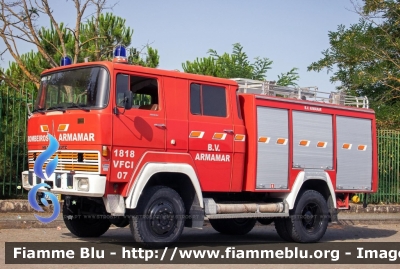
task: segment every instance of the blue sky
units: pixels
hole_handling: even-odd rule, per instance
[[[325,71],[319,72],[307,72],[307,66],[323,57],[321,52],[329,47],[328,31],[336,31],[338,24],[350,25],[358,22],[359,17],[354,11],[350,0],[199,0],[148,0],[144,1],[130,0],[108,1],[114,3],[118,2],[111,11],[116,15],[126,19],[126,24],[135,30],[131,46],[140,47],[148,43],[159,51],[160,57],[160,69],[176,69],[183,70],[181,64],[187,60],[191,61],[198,57],[207,56],[208,49],[214,49],[220,54],[232,51],[232,44],[240,42],[251,60],[255,57],[266,57],[273,60],[272,69],[267,72],[267,80],[276,80],[280,73],[289,71],[293,67],[299,68],[300,79],[297,83],[301,86],[318,86],[320,91],[328,92],[335,90],[335,85],[329,82],[330,75]],[[57,21],[63,21],[73,27],[75,22],[73,2],[57,0],[58,5],[53,7]],[[6,57],[1,66],[5,67],[10,58]],[[48,23],[46,19],[41,23]]]

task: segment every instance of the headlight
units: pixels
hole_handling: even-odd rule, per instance
[[[29,182],[29,178],[28,174],[22,174],[22,183],[25,188],[26,185],[26,187],[30,186]]]
[[[89,191],[89,182],[88,178],[77,178],[77,187],[78,191]]]

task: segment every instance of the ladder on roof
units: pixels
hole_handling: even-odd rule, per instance
[[[320,92],[316,86],[304,87],[292,87],[276,85],[275,82],[267,81],[261,81],[242,78],[233,78],[238,84],[240,93],[246,93],[264,95],[304,100],[348,106],[353,106],[361,108],[368,108],[369,106],[368,98],[366,96],[362,97],[359,97],[347,95],[342,91],[334,92]]]

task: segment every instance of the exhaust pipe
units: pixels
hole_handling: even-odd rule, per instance
[[[216,204],[217,215],[218,214],[243,213],[280,213],[284,212],[284,204],[282,203],[259,204],[254,203],[250,203],[248,204]]]

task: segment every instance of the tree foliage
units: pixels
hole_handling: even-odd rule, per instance
[[[299,78],[299,76],[297,72],[298,68],[292,68],[291,70],[286,73],[281,73],[281,75],[278,75],[278,79],[276,83],[277,85],[286,86],[298,86],[296,82]]]
[[[226,78],[247,78],[257,80],[265,80],[267,71],[271,68],[273,61],[267,58],[256,57],[253,63],[250,62],[247,55],[243,50],[243,46],[236,42],[233,46],[233,50],[231,54],[226,53],[219,55],[216,50],[211,49],[208,51],[209,57],[197,58],[193,61],[187,61],[181,65],[185,72],[212,76]],[[295,81],[299,78],[295,72],[296,68],[295,68],[285,74],[281,74],[280,82],[285,83],[285,86],[291,85],[295,85]]]
[[[22,80],[32,82],[24,85],[29,88],[38,88],[41,73],[44,69],[57,67],[62,57],[67,55],[72,57],[74,63],[83,62],[86,57],[91,61],[110,60],[115,46],[119,44],[130,46],[134,29],[126,26],[126,20],[109,13],[102,13],[107,7],[107,0],[72,0],[76,10],[75,28],[66,27],[63,22],[58,22],[54,16],[48,0],[35,1],[33,5],[31,1],[24,0],[12,1],[0,0],[0,35],[6,46],[6,52],[10,54],[14,60],[6,70],[0,68],[0,78],[3,84],[18,90]],[[154,67],[158,66],[159,60],[158,51],[146,45],[147,54],[140,51],[130,57],[131,63]],[[19,54],[20,46],[23,42],[34,46],[35,50],[25,54]],[[36,22],[39,16],[49,18],[50,27],[39,27]],[[86,12],[95,10],[93,15],[83,23],[82,19]]]
[[[400,123],[400,34],[399,22],[400,18],[400,2],[393,0],[366,0],[361,2],[353,2],[355,10],[360,16],[359,22],[347,28],[343,25],[339,25],[336,31],[328,32],[330,47],[322,52],[323,58],[309,66],[307,70],[321,71],[325,69],[332,73],[331,82],[342,82],[340,87],[352,94],[369,97],[371,106],[376,111],[379,127],[399,129]]]
[[[132,64],[148,67],[154,68],[158,67],[159,63],[159,59],[160,57],[157,50],[148,45],[147,45],[140,51],[135,48],[130,48],[129,52],[128,62]],[[145,49],[146,49],[146,53],[141,52]],[[146,54],[145,58],[141,57]]]

